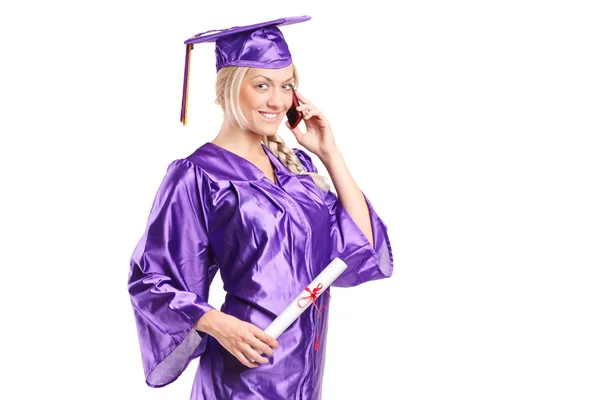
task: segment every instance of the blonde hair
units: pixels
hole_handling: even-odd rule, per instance
[[[240,106],[239,99],[240,90],[242,83],[244,77],[250,68],[244,67],[229,66],[220,69],[217,75],[215,87],[217,97],[215,101],[222,109],[224,113],[224,118],[227,118],[244,130],[248,129],[248,122],[244,116]],[[300,161],[292,149],[288,147],[279,135],[276,134],[272,136],[263,136],[263,142],[267,147],[292,173],[300,175],[310,175],[317,187],[325,191],[329,191],[331,187],[326,180],[327,178],[317,173],[305,171]],[[295,79],[295,86],[297,89],[298,83],[298,75],[296,67],[292,63],[293,67],[293,75]]]

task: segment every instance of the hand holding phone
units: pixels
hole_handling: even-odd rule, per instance
[[[302,118],[302,113],[295,109],[300,105],[300,104],[297,97],[295,92],[293,88],[292,91],[292,97],[293,101],[291,106],[288,110],[286,114],[291,128],[293,129],[298,125]]]

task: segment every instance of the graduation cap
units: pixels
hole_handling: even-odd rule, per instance
[[[278,26],[288,25],[303,22],[309,20],[311,16],[300,16],[283,18],[251,25],[239,26],[217,30],[211,30],[197,34],[185,41],[186,49],[184,80],[180,120],[185,126],[187,115],[187,105],[190,59],[191,51],[195,43],[215,42],[216,66],[217,73],[221,68],[228,66],[245,66],[259,68],[282,68],[292,64],[292,59],[287,44]]]

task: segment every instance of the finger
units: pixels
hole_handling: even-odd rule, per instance
[[[263,353],[270,355],[272,355],[273,351],[270,347],[261,341],[256,335],[261,329],[250,323],[249,330],[243,336],[245,344],[251,346],[252,350],[256,351],[259,356],[262,356]],[[259,352],[260,349],[263,352]]]
[[[310,104],[303,104],[296,107],[296,109],[297,111],[302,112],[309,109],[309,108],[314,107]]]
[[[248,367],[253,368],[258,367],[259,364],[255,362],[251,362],[247,356],[239,350],[235,350],[233,354],[242,364]]]
[[[304,118],[305,120],[309,119],[313,117],[319,117],[323,114],[317,109],[311,109],[308,114]]]
[[[243,352],[241,353],[245,355],[243,356],[252,363],[255,364],[259,364],[254,359]]]
[[[244,349],[243,353],[247,355],[249,358],[255,362],[258,362],[264,364],[269,362],[268,358],[262,356],[253,348],[249,345],[247,343],[244,347]]]
[[[259,328],[255,328],[253,332],[257,338],[261,340],[265,343],[274,348],[279,348],[279,344],[276,339]]]
[[[274,352],[272,348],[268,346],[268,345],[259,339],[255,337],[251,344],[252,347],[258,352],[259,352],[259,355],[267,354],[268,356],[272,356]]]
[[[321,115],[321,113],[317,108],[312,105],[305,106],[303,105],[297,107],[297,110],[301,112],[304,120],[310,119],[312,117]]]
[[[318,114],[320,114],[320,112],[314,105],[310,104],[308,105],[301,105],[297,107],[296,106],[296,110],[300,112],[304,115],[309,114],[309,113],[313,115]]]

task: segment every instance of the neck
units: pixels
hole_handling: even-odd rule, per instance
[[[223,147],[238,154],[251,158],[259,158],[265,155],[261,145],[264,135],[249,131],[244,131],[237,125],[230,122],[225,118],[221,128],[217,136],[213,139],[213,143]]]

